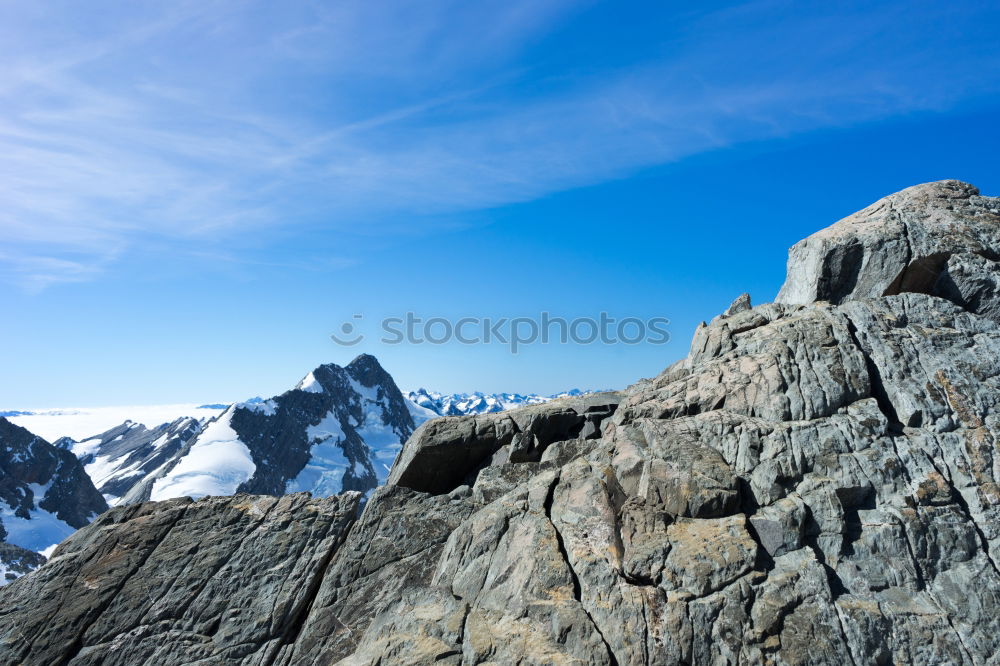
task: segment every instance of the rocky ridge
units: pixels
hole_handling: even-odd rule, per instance
[[[1000,650],[1000,462],[995,454],[1000,394],[1000,329],[995,274],[1000,202],[954,180],[905,189],[805,240],[790,251],[788,279],[776,303],[753,307],[745,296],[696,332],[687,358],[622,393],[563,399],[507,412],[430,420],[410,437],[388,479],[354,520],[349,495],[323,500],[238,497],[115,508],[61,546],[49,564],[0,591],[0,649],[12,663],[404,664],[702,664],[713,663],[836,664],[990,664]],[[207,541],[183,527],[187,516],[203,517],[215,538]],[[259,502],[276,502],[254,522],[247,516]],[[322,520],[310,542],[298,524]],[[257,555],[254,562],[239,554],[249,541]],[[41,612],[32,603],[51,596],[53,606]],[[265,572],[282,566],[280,587]],[[302,545],[301,555],[283,558],[284,549]],[[316,566],[299,565],[303,557],[319,558]],[[261,602],[241,609],[242,596]],[[219,558],[201,560],[204,547]]]
[[[57,446],[66,449],[77,456],[89,476],[110,505],[148,500],[151,484],[159,472],[170,468],[197,435],[201,433],[204,423],[190,417],[183,417],[152,428],[129,421],[85,440],[77,441],[64,437],[53,443]]]

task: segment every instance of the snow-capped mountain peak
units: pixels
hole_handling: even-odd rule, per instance
[[[326,496],[348,490],[369,491],[385,478],[399,449],[415,428],[411,406],[373,355],[361,355],[344,367],[333,364],[322,365],[309,372],[293,389],[267,400],[259,397],[227,406],[220,415],[208,420],[182,419],[150,429],[128,421],[97,436],[78,441],[65,438],[58,443],[78,456],[109,502],[115,504],[187,496],[224,495],[243,492],[277,495],[305,491]]]
[[[575,389],[562,393],[549,395],[510,393],[486,393],[482,392],[443,394],[420,388],[406,394],[407,399],[415,405],[437,416],[448,416],[493,413],[524,406],[543,403],[556,398],[582,395],[599,391],[583,391]]]

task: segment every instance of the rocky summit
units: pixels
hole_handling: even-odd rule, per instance
[[[411,407],[392,379],[372,355],[362,354],[345,367],[332,364],[321,365],[306,375],[295,388],[267,400],[259,398],[230,405],[216,418],[202,422],[186,416],[150,429],[130,420],[101,434],[79,441],[68,438],[57,440],[56,445],[76,455],[109,504],[116,505],[188,496],[227,495],[239,492],[276,495],[306,491],[322,497],[350,490],[368,492],[384,481],[402,445],[415,428]]]
[[[1000,394],[1000,300],[996,289],[1000,251],[1000,201],[954,180],[901,191],[803,241],[791,249],[786,283],[775,303],[753,307],[746,296],[696,331],[688,357],[626,391],[562,399],[501,413],[435,419],[422,425],[406,443],[389,476],[358,513],[355,492],[328,498],[236,496],[116,507],[63,543],[45,566],[0,590],[0,662],[17,664],[589,664],[991,664],[1000,652],[1000,457],[996,456]]]

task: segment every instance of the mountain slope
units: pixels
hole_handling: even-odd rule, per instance
[[[26,551],[42,552],[50,548],[106,510],[108,505],[94,487],[78,460],[69,452],[58,448],[4,418],[0,418],[0,543],[0,567],[4,568],[0,583],[41,563]]]
[[[322,497],[348,490],[370,491],[385,477],[402,444],[415,428],[415,418],[422,421],[433,416],[404,399],[391,377],[371,355],[361,355],[344,368],[330,363],[314,369],[293,389],[267,400],[258,398],[228,406],[219,416],[204,422],[186,417],[152,428],[128,421],[94,437],[78,441],[63,437],[55,444],[76,454],[95,483],[111,505],[184,496],[229,495],[239,491],[278,495],[306,490]]]
[[[504,412],[430,420],[409,438],[385,486],[375,490],[358,518],[333,503],[319,507],[295,495],[277,512],[252,496],[118,507],[75,535],[42,569],[9,585],[0,619],[0,648],[9,663],[156,664],[195,662],[236,665],[569,663],[574,664],[990,664],[1000,652],[1000,466],[996,452],[1000,421],[1000,302],[994,288],[1000,254],[1000,202],[962,183],[943,181],[904,190],[804,241],[792,251],[781,302],[752,307],[747,296],[696,330],[688,357],[624,392],[563,399]],[[297,527],[318,515],[338,528],[313,530],[326,545],[317,548]],[[292,542],[319,555],[306,563],[283,552]],[[243,541],[249,537],[259,559],[231,569],[246,560]],[[187,517],[205,524],[188,530]]]
[[[406,403],[391,377],[371,355],[360,355],[344,368],[330,363],[314,369],[293,389],[268,400],[254,400],[229,406],[221,415],[203,424],[187,418],[150,430],[128,423],[96,438],[72,445],[113,503],[128,503],[185,496],[230,495],[240,491],[276,495],[306,491],[322,497],[348,490],[370,491],[385,477],[400,447],[416,426]]]
[[[78,457],[93,482],[103,495],[109,504],[114,505],[122,501],[130,502],[136,497],[144,499],[148,494],[148,487],[159,470],[169,467],[190,441],[201,432],[203,425],[194,418],[185,417],[150,429],[141,424],[128,421],[94,437],[78,442],[65,438],[56,441],[55,445],[69,450]]]

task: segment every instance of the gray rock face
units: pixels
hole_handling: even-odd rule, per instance
[[[549,444],[577,438],[590,439],[599,437],[601,422],[613,413],[620,399],[618,394],[611,392],[562,399],[505,412],[464,417],[448,417],[431,420],[419,427],[395,463],[387,481],[392,485],[400,485],[422,491],[438,493],[450,491],[486,466],[507,463],[539,462]]]
[[[266,664],[296,636],[329,561],[340,546],[357,510],[360,494],[348,493],[335,497],[311,500],[304,493],[279,498],[241,495],[193,502],[188,499],[119,507],[102,515],[89,529],[79,531],[58,547],[49,563],[35,574],[18,580],[0,596],[0,651],[3,663],[96,665],[171,664]]]
[[[196,561],[202,549],[246,533],[225,499],[195,503],[220,537],[210,541],[164,526],[183,505],[172,503],[127,507],[150,529],[117,529],[127,518],[113,511],[74,537],[49,564],[0,591],[0,643],[14,663],[104,663],[379,664],[993,664],[1000,649],[1000,457],[996,455],[1000,396],[1000,327],[990,306],[993,245],[972,249],[970,238],[985,238],[993,219],[985,213],[951,236],[932,225],[951,226],[940,197],[922,187],[898,195],[946,257],[926,291],[890,288],[913,260],[895,263],[893,248],[916,247],[898,224],[866,227],[863,235],[829,233],[825,251],[842,258],[862,246],[861,271],[827,271],[822,294],[752,308],[745,298],[695,333],[689,356],[657,376],[591,402],[558,401],[494,415],[446,418],[426,424],[408,441],[386,485],[375,492],[356,521],[329,520],[339,528],[306,530],[338,545],[304,547],[325,557],[314,575],[284,575],[286,583],[307,591],[294,621],[277,620],[267,609],[282,607],[267,575],[249,576]],[[273,554],[275,544],[309,540],[297,527],[309,514],[307,499],[293,501],[286,527],[257,535],[253,573],[287,562]],[[132,572],[105,587],[85,563],[111,561]],[[952,193],[956,210],[975,198],[969,186],[946,182],[928,188]],[[201,584],[216,586],[196,604],[181,595]],[[790,264],[790,276],[809,276],[808,255]],[[132,557],[156,562],[156,568],[137,574]],[[168,549],[155,537],[166,529],[176,540]],[[37,609],[37,600],[52,597],[53,609]],[[975,205],[990,211],[997,201],[980,198]],[[148,601],[136,587],[158,586]],[[151,549],[122,539],[150,539]]]
[[[961,253],[950,256],[929,293],[951,300],[968,311],[1000,321],[1000,263],[976,254]]]
[[[1000,203],[997,198],[982,197],[974,186],[954,180],[946,180],[912,187],[887,197],[796,244],[789,252],[787,279],[777,298],[777,303],[802,304],[823,300],[835,303],[907,292],[930,293],[949,258],[955,254],[978,255],[995,261],[1000,247]]]

